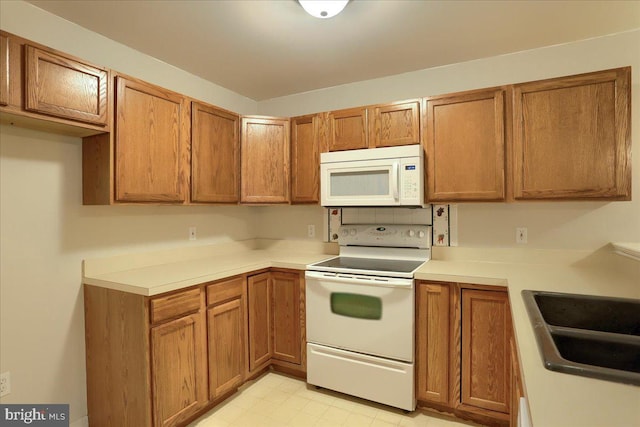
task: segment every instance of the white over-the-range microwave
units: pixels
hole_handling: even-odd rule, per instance
[[[331,152],[321,154],[321,205],[329,207],[360,206],[397,206],[416,207],[424,205],[424,155],[421,145],[408,145],[404,146]]]

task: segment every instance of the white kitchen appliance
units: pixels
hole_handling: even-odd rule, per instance
[[[366,149],[321,153],[321,205],[329,207],[354,206],[423,206],[424,202],[424,155],[421,145]]]
[[[414,365],[415,301],[414,272],[430,258],[431,240],[430,226],[421,225],[349,225],[339,228],[340,256],[307,266],[306,276],[307,374],[307,383],[411,411],[415,409]]]

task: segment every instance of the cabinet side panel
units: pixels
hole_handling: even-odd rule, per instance
[[[87,388],[87,398],[89,422],[92,427],[107,427],[116,425],[126,427],[150,427],[152,422],[151,411],[151,394],[149,361],[148,314],[144,297],[142,296],[86,285],[84,289],[85,311]]]

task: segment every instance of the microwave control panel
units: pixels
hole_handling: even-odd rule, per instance
[[[422,158],[411,157],[401,159],[400,166],[401,171],[400,176],[401,180],[400,185],[401,198],[402,205],[421,204],[421,195],[423,191]]]

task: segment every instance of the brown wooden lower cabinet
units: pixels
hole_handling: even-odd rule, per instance
[[[207,387],[206,349],[203,312],[197,312],[151,328],[151,375],[154,427],[175,426],[195,415],[208,402]]]
[[[304,305],[304,273],[293,270],[275,270],[251,276],[247,279],[249,340],[249,370],[248,375],[252,376],[271,364],[277,369],[298,376],[306,376],[304,320],[305,316]]]
[[[248,368],[249,374],[253,374],[267,367],[273,354],[271,334],[272,315],[271,314],[271,291],[272,287],[270,273],[265,272],[260,274],[249,276],[247,280],[248,310],[249,352],[249,363]]]
[[[511,346],[512,326],[507,292],[505,288],[451,283],[418,282],[416,302],[416,346],[417,398],[420,406],[452,413],[457,416],[490,425],[509,425],[512,403],[512,365]]]
[[[187,289],[150,297],[88,285],[84,285],[87,384],[89,422],[92,427],[160,427],[183,426],[231,394],[246,380],[263,372],[272,365],[278,370],[302,377],[306,376],[304,318],[304,271],[273,269],[202,284]]]
[[[208,347],[209,377],[209,399],[214,400],[235,389],[243,383],[245,367],[245,312],[244,308],[245,296],[245,278],[241,276],[211,284],[206,287],[208,309],[207,310]]]

